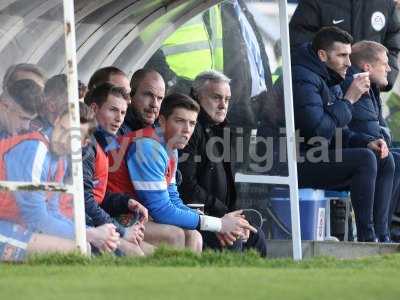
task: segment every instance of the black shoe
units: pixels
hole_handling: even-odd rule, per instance
[[[389,235],[381,235],[383,236],[379,236],[379,242],[382,243],[392,243],[394,242],[390,239]]]
[[[376,237],[374,229],[371,229],[366,232],[365,233],[361,232],[358,233],[357,240],[359,242],[370,242],[377,243],[378,241],[377,237]]]
[[[369,238],[365,239],[361,238],[357,238],[357,241],[360,242],[367,242],[374,243],[378,243],[378,238]]]

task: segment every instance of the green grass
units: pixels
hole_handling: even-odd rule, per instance
[[[0,264],[0,299],[87,299],[92,300],[108,299],[112,300],[121,299],[240,299],[248,300],[259,299],[364,299],[400,299],[400,254],[373,257],[356,260],[340,260],[324,257],[309,259],[297,263],[289,259],[269,260],[260,259],[255,253],[240,254],[207,252],[200,256],[187,252],[181,252],[162,248],[151,257],[139,259],[104,256],[90,259],[75,255],[51,255],[31,258],[26,264]]]

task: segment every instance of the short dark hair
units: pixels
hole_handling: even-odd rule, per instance
[[[153,73],[159,74],[156,70],[148,68],[143,68],[134,72],[134,73],[131,78],[130,83],[131,93],[130,91],[130,96],[133,98],[139,86],[144,79],[148,74]]]
[[[63,98],[65,102],[68,96],[67,85],[67,76],[64,74],[59,74],[54,76],[47,80],[47,81],[44,88],[44,93],[45,97],[47,97],[53,100],[58,100],[62,97]]]
[[[164,116],[167,119],[173,112],[176,108],[182,108],[199,113],[200,111],[200,107],[198,103],[190,97],[186,95],[179,93],[174,93],[169,95],[163,100],[163,101],[160,108],[160,115]]]
[[[123,71],[116,67],[112,66],[108,66],[97,70],[91,77],[87,86],[87,88],[89,91],[102,84],[110,81],[111,76],[116,75],[121,75],[126,76],[126,75]]]
[[[34,74],[43,79],[43,81],[46,81],[46,77],[42,69],[37,66],[38,65],[27,63],[21,63],[19,64],[11,65],[7,70],[4,75],[2,84],[3,88],[3,90],[5,90],[15,82],[17,81],[17,78],[18,72],[29,72]]]
[[[337,27],[333,26],[328,26],[326,27],[322,27],[316,34],[312,41],[312,47],[315,52],[319,50],[323,50],[327,51],[331,50],[332,47],[335,42],[339,42],[345,44],[353,44],[353,37],[347,32]]]
[[[100,107],[106,102],[109,95],[113,95],[113,96],[122,98],[129,103],[130,99],[124,88],[115,86],[110,83],[106,82],[105,82],[91,90],[89,90],[85,97],[84,102],[89,106],[93,103],[97,104]]]
[[[34,81],[30,79],[22,79],[16,81],[8,87],[6,94],[8,94],[9,98],[20,106],[26,113],[34,114],[38,113],[39,108],[43,105],[43,95],[42,88]]]

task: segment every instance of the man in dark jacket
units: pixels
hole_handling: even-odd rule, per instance
[[[362,139],[352,133],[344,127],[350,122],[352,115],[352,107],[364,93],[368,92],[370,84],[368,76],[364,74],[354,79],[344,96],[338,84],[343,80],[350,65],[350,57],[352,39],[350,35],[342,30],[335,27],[325,27],[318,32],[314,38],[312,44],[307,44],[297,49],[293,57],[293,87],[295,122],[301,138],[300,143],[300,155],[298,163],[299,186],[325,189],[350,188],[353,207],[355,211],[358,237],[358,241],[375,241],[375,235],[382,241],[388,241],[387,222],[387,210],[390,200],[390,194],[386,192],[392,189],[394,167],[393,156],[378,161],[372,150],[368,149]],[[360,147],[348,149],[349,146]],[[374,200],[376,205],[374,210]]]
[[[180,153],[180,162],[178,167],[182,174],[183,181],[179,187],[180,192],[185,203],[190,204],[204,204],[205,213],[217,217],[222,217],[227,213],[235,210],[236,204],[236,195],[230,161],[226,154],[231,152],[230,142],[230,131],[227,127],[226,118],[229,101],[231,96],[230,85],[230,79],[220,72],[214,71],[207,71],[198,75],[192,84],[192,96],[200,105],[201,109],[194,132],[188,144]],[[235,250],[255,248],[264,256],[266,255],[266,242],[261,229],[256,233],[244,232],[240,237],[229,234],[202,232],[205,247],[220,249],[231,244]],[[248,243],[242,243],[245,239]]]
[[[377,42],[371,41],[361,41],[353,44],[351,57],[352,67],[347,71],[346,79],[341,86],[345,92],[353,80],[355,74],[362,72],[368,72],[371,83],[371,87],[368,93],[363,94],[360,100],[353,105],[352,121],[349,124],[349,129],[355,133],[361,135],[374,151],[377,155],[379,160],[383,156],[392,155],[395,163],[395,171],[393,185],[392,199],[388,216],[388,224],[390,229],[392,216],[398,204],[400,191],[399,187],[400,179],[400,149],[388,149],[391,145],[391,137],[385,121],[382,114],[382,102],[380,96],[380,88],[388,84],[387,76],[390,69],[388,62],[387,48]],[[392,238],[398,240],[399,237],[392,233]],[[376,141],[375,146],[373,141]]]
[[[389,63],[392,70],[389,74],[389,83],[384,90],[390,90],[393,86],[399,71],[397,61],[398,53],[400,49],[400,23],[395,10],[395,2],[392,0],[319,0],[301,0],[290,22],[290,35],[292,48],[298,47],[305,42],[310,42],[318,30],[325,26],[336,26],[350,33],[353,37],[355,41],[368,40],[379,42],[388,48],[389,52]]]

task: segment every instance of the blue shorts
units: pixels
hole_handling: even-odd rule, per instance
[[[0,220],[0,261],[11,261],[13,262],[22,261],[26,258],[26,254],[28,243],[32,236],[32,232],[20,225],[6,221]]]

